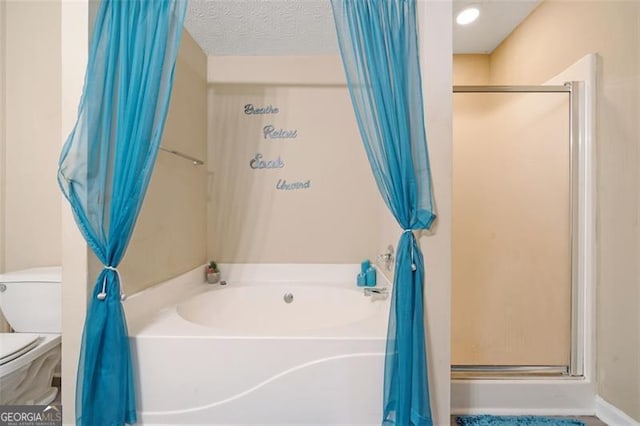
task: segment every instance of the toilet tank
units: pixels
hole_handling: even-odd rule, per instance
[[[40,267],[0,274],[0,309],[11,326],[16,332],[45,333],[61,333],[61,267]]]

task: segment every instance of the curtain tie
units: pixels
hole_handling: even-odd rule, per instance
[[[412,271],[416,271],[417,269],[416,265],[414,262],[414,253],[413,242],[411,245],[411,269]],[[407,233],[411,233],[413,236],[413,229],[404,229],[402,234]]]
[[[110,270],[115,272],[118,278],[120,289],[120,297],[121,301],[125,300],[127,296],[122,291],[122,281],[121,276],[117,268],[112,266],[107,266],[103,265],[103,270]],[[105,273],[102,286],[102,291],[97,295],[97,299],[101,301],[105,300],[107,295],[106,290],[106,284],[107,278]]]

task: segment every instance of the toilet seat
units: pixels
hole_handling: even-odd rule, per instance
[[[2,363],[0,363],[0,378],[1,378],[10,373],[21,368],[51,349],[59,346],[61,341],[61,335],[52,333],[43,333],[39,334],[31,333],[0,333],[0,336],[7,341],[15,338],[13,337],[5,337],[12,335],[27,335],[31,338],[36,337],[35,344],[27,351],[25,346],[19,355],[14,356],[11,360],[8,359]],[[4,343],[0,343],[2,346],[4,351]]]
[[[60,366],[61,352],[61,267],[39,267],[20,271],[16,271],[0,274],[0,307],[4,316],[16,332],[12,333],[0,333],[0,406],[15,405],[41,405],[48,404],[55,400],[58,390],[53,384],[53,379]]]
[[[1,366],[19,357],[33,349],[39,344],[40,336],[36,334],[28,333],[0,333],[0,366]]]
[[[61,335],[50,333],[0,333],[0,352],[2,356],[0,364],[0,405],[47,405],[55,399],[58,389],[52,385],[52,378],[55,370],[60,363],[61,351]]]

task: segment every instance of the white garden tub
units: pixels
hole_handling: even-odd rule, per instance
[[[223,265],[223,279],[229,283],[225,286],[205,284],[203,267],[131,297],[125,303],[137,380],[139,421],[143,424],[271,424],[275,425],[332,424],[348,425],[381,423],[383,374],[389,299],[365,295],[353,282],[360,265]],[[284,299],[289,293],[294,298],[289,304]]]

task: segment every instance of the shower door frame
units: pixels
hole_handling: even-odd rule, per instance
[[[585,355],[587,344],[587,317],[585,260],[589,254],[582,236],[586,221],[580,200],[586,197],[580,191],[586,187],[581,184],[580,170],[584,168],[581,162],[585,141],[583,120],[585,116],[581,108],[584,84],[575,80],[561,85],[492,86],[488,85],[469,86],[465,85],[453,85],[453,94],[460,93],[567,93],[569,104],[568,108],[570,161],[569,168],[569,224],[569,233],[571,266],[570,271],[571,294],[570,317],[570,357],[568,366],[549,366],[451,365],[452,379],[539,377],[562,377],[579,378],[585,376]]]

